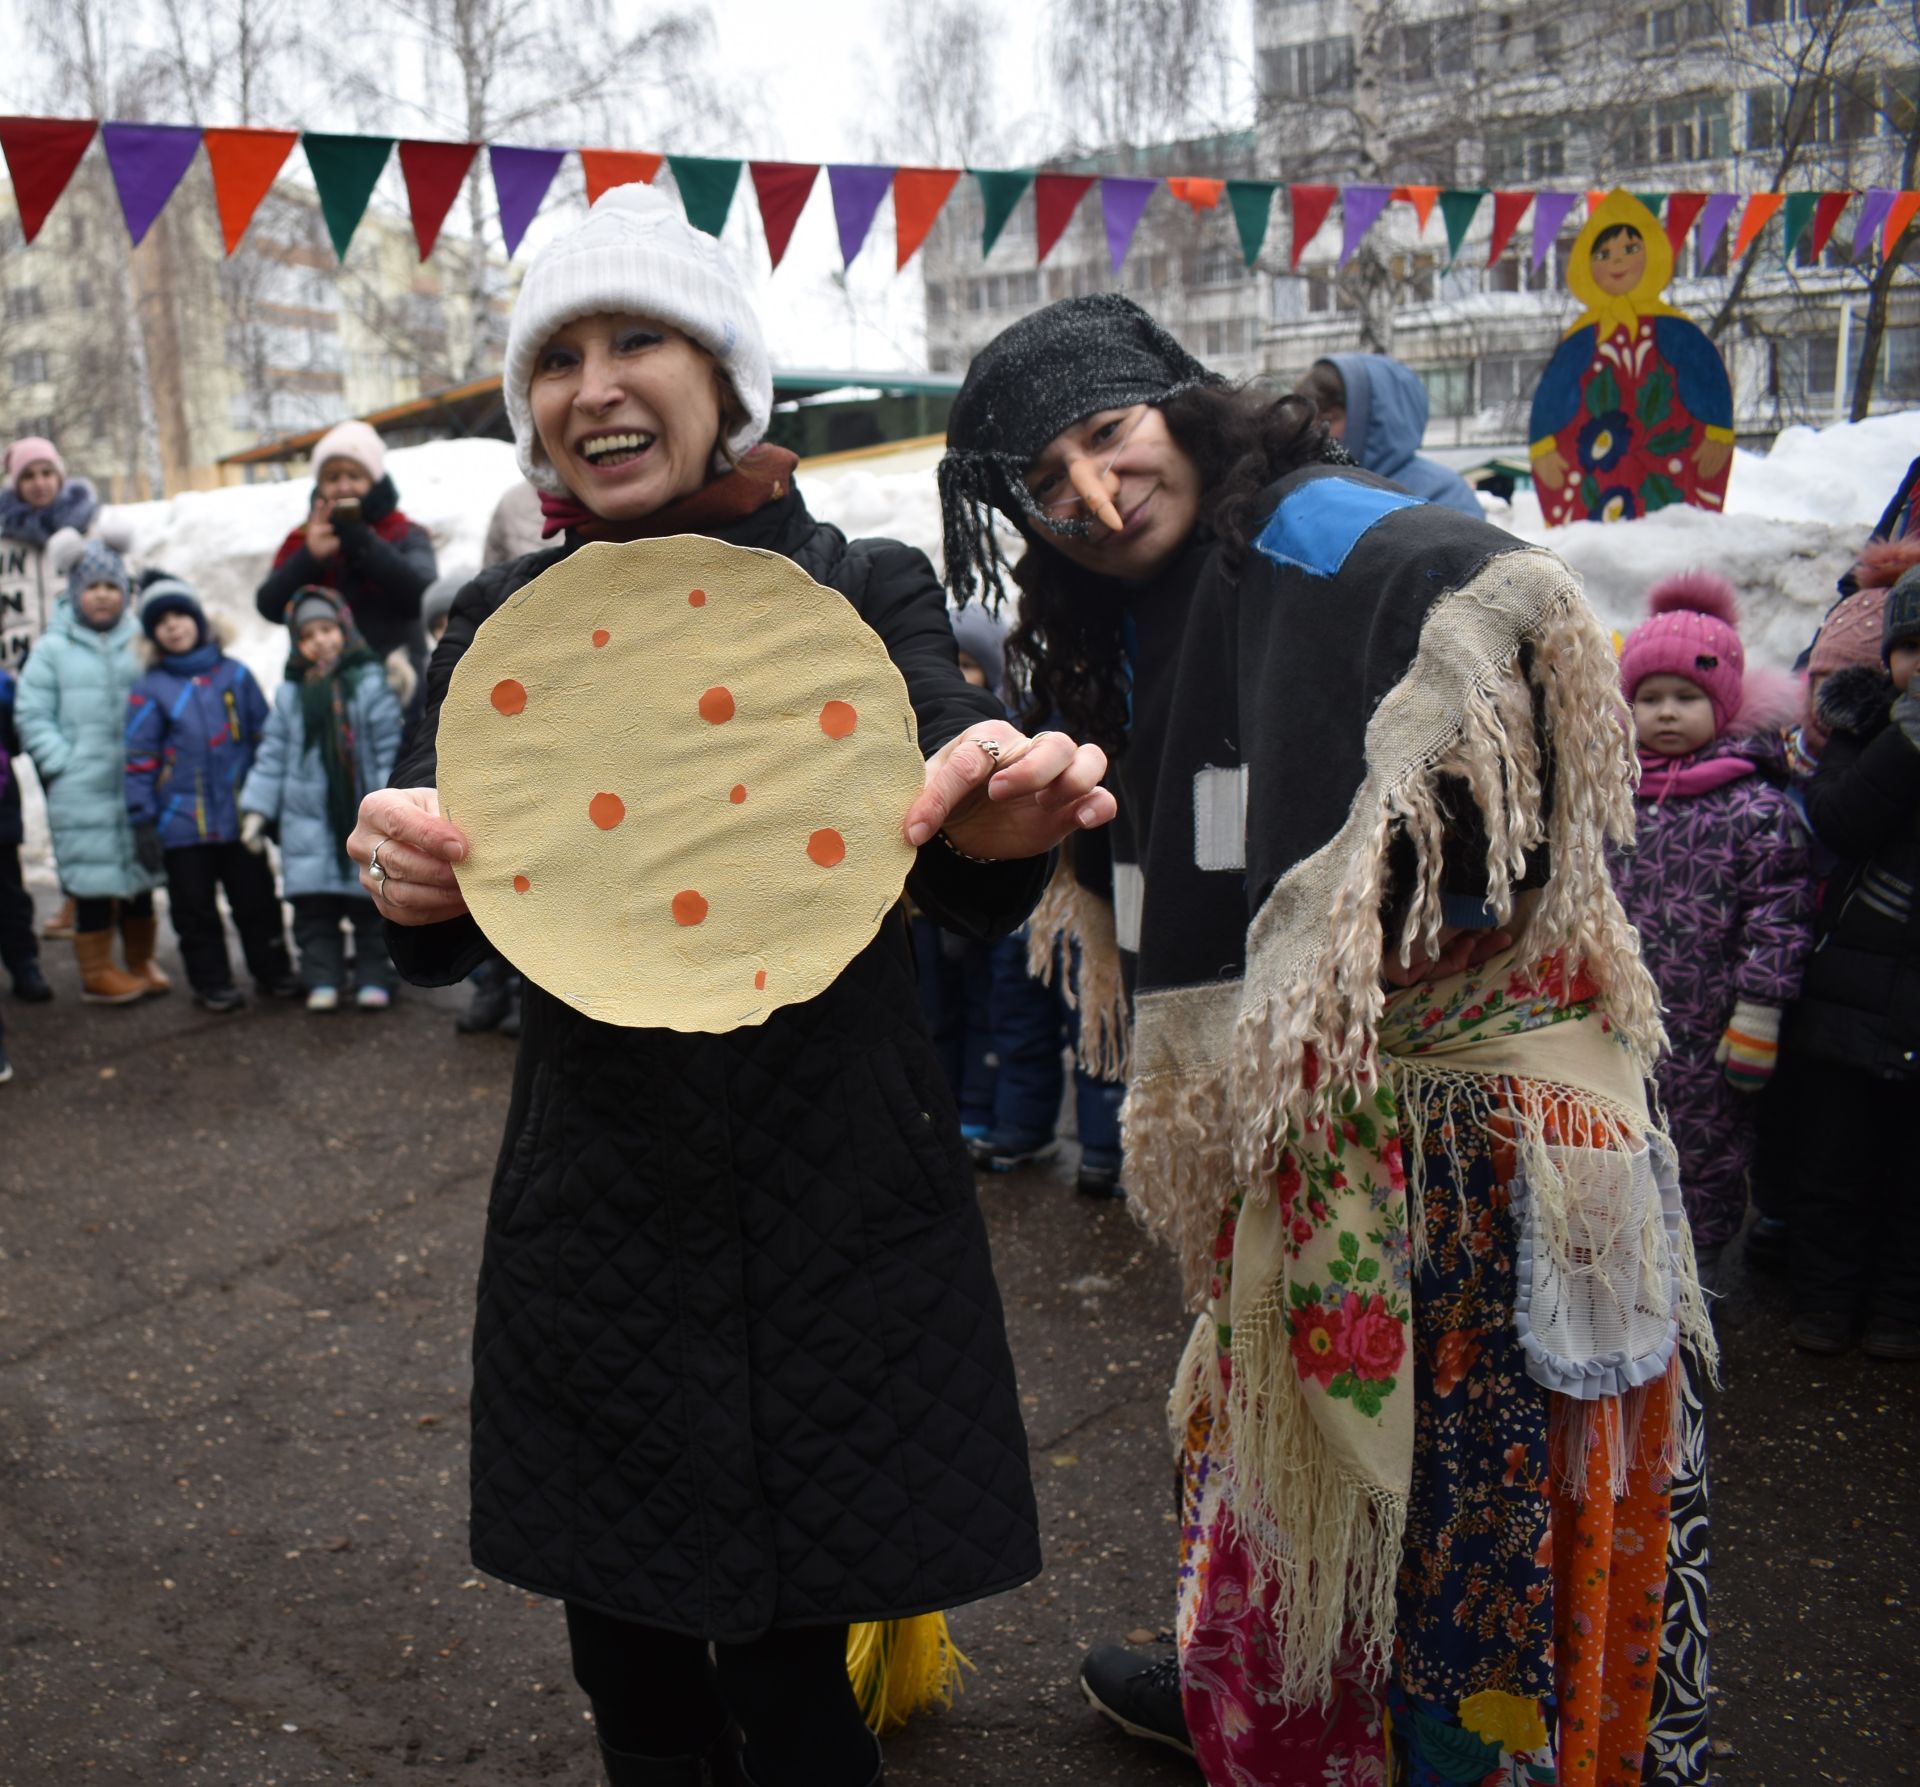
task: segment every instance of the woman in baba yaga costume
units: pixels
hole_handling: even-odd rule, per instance
[[[1059,303],[1012,326],[976,360],[954,410],[941,477],[948,577],[957,594],[1002,592],[993,508],[1025,537],[1015,658],[1068,724],[1121,716],[1111,914],[1066,876],[1035,915],[1038,957],[1065,931],[1090,955],[1116,939],[1136,993],[1125,1179],[1140,1216],[1176,1250],[1197,1320],[1170,1410],[1184,1478],[1178,1628],[1185,1723],[1213,1782],[1521,1781],[1638,1781],[1654,1697],[1686,1344],[1714,1357],[1667,1142],[1648,1113],[1644,1081],[1662,1040],[1655,991],[1605,874],[1604,845],[1632,830],[1631,766],[1612,650],[1559,559],[1352,468],[1291,399],[1225,389],[1130,303],[1110,297]],[[1209,496],[1191,541],[1130,581],[1126,551],[1181,489],[1181,467],[1154,444],[1168,434]]]
[[[1535,390],[1530,423],[1532,468],[1545,519],[1550,526],[1572,521],[1629,519],[1680,502],[1717,510],[1723,502],[1733,447],[1732,393],[1724,361],[1707,335],[1660,297],[1673,275],[1673,249],[1653,212],[1634,195],[1616,189],[1595,210],[1575,241],[1568,266],[1568,285],[1587,307],[1554,353]]]

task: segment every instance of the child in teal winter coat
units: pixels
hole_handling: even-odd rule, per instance
[[[269,824],[278,824],[284,893],[294,906],[294,933],[312,1012],[337,1010],[346,973],[342,921],[353,926],[356,1004],[377,1011],[390,1004],[394,976],[381,919],[344,850],[363,796],[388,784],[403,730],[403,700],[357,630],[347,605],[330,591],[308,586],[291,603],[288,619],[295,643],[254,765],[241,792],[244,842],[259,849]],[[407,681],[402,658],[393,671]]]
[[[130,582],[125,563],[111,545],[98,541],[85,544],[68,572],[66,590],[21,676],[16,705],[16,730],[42,781],[61,886],[77,903],[74,942],[86,1002],[128,1004],[170,988],[153,961],[156,930],[151,891],[158,875],[139,860],[126,808],[123,778],[125,716],[128,696],[140,669],[131,650],[138,630],[128,607]],[[116,921],[124,939],[126,972],[111,960]]]
[[[284,995],[297,991],[272,872],[262,856],[243,847],[239,797],[270,715],[265,698],[247,666],[226,655],[194,591],[178,579],[163,576],[144,586],[139,620],[147,641],[150,665],[131,691],[126,718],[125,790],[128,813],[142,863],[165,874],[172,920],[196,1001],[215,1013],[237,1012],[246,1002],[234,982],[217,894],[224,887],[249,968],[262,993]]]

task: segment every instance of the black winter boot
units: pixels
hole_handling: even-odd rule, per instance
[[[617,1751],[601,1741],[599,1746],[609,1787],[711,1787],[713,1777],[703,1757],[649,1757]]]
[[[879,1739],[870,1735],[873,1749],[873,1769],[871,1774],[858,1781],[850,1779],[830,1783],[823,1780],[818,1787],[882,1787],[884,1780],[884,1757]],[[740,1751],[736,1764],[739,1780],[747,1787],[761,1787],[746,1761],[750,1743]]]
[[[13,996],[25,1003],[46,1003],[54,997],[52,989],[46,979],[36,955],[23,959],[12,970]]]
[[[508,1014],[512,1000],[509,985],[511,971],[502,957],[490,956],[469,976],[472,992],[467,1010],[456,1020],[456,1030],[463,1034],[479,1034],[496,1030]]]

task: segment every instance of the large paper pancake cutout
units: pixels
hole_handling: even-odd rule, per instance
[[[438,741],[441,808],[467,835],[471,852],[455,871],[465,899],[488,940],[527,977],[582,1013],[611,1024],[718,1033],[763,1022],[776,1009],[820,994],[871,939],[898,898],[915,853],[902,836],[903,817],[923,786],[924,766],[906,686],[879,639],[847,601],[784,558],[691,535],[623,544],[589,543],[524,586],[484,623],[455,671],[441,714]]]

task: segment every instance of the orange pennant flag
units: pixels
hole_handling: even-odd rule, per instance
[[[1412,185],[1395,187],[1392,197],[1411,203],[1414,207],[1419,228],[1424,231],[1437,201],[1440,188],[1435,185]]]
[[[298,131],[231,128],[204,129],[202,138],[209,160],[227,255],[233,253],[299,137]]]
[[[897,268],[903,268],[921,245],[959,178],[960,170],[950,169],[899,167],[894,174],[893,187],[897,250]]]
[[[634,183],[651,184],[663,163],[663,156],[657,153],[583,148],[579,152],[585,179],[588,202],[590,206],[605,192],[615,186]]]
[[[1883,254],[1890,257],[1897,252],[1902,238],[1920,210],[1920,192],[1907,191],[1898,194],[1890,207],[1881,241]]]
[[[1167,177],[1166,184],[1174,197],[1198,212],[1216,208],[1225,189],[1225,182],[1222,178],[1182,177]]]
[[[1608,190],[1590,189],[1586,195],[1588,210],[1590,218],[1599,209],[1609,195]]]
[[[1785,194],[1776,192],[1753,195],[1749,200],[1740,223],[1731,252],[1731,259],[1737,260],[1746,252],[1760,232],[1785,203]]]

